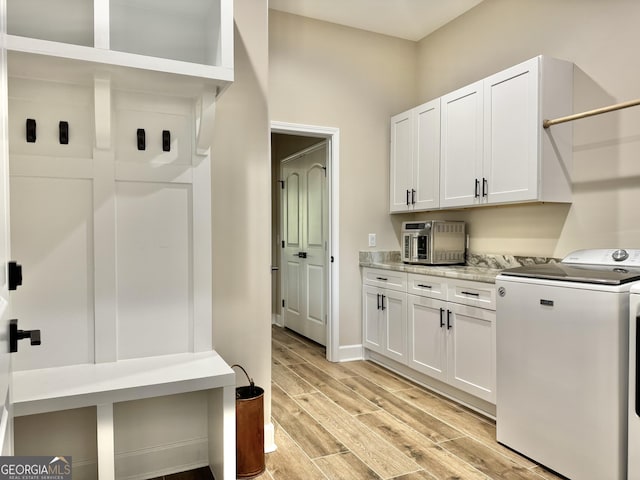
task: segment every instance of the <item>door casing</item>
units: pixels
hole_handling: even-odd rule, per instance
[[[326,265],[328,264],[326,309],[327,315],[327,330],[326,353],[327,360],[334,362],[340,361],[339,348],[339,263],[340,259],[338,242],[339,236],[339,137],[340,133],[339,128],[271,121],[271,132],[275,133],[313,137],[327,140],[327,147],[328,155],[326,169],[327,167],[328,213],[329,217],[328,224],[329,229]]]

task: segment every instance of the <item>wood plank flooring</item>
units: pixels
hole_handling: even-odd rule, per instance
[[[559,477],[495,442],[495,422],[410,382],[370,362],[360,361],[336,364],[326,361],[324,348],[288,330],[273,326],[272,332],[272,419],[275,426],[277,450],[266,456],[266,472],[257,478],[264,480],[347,480],[500,479],[520,479],[553,480]]]

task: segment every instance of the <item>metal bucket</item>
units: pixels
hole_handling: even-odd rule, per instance
[[[255,386],[250,378],[250,386],[236,387],[236,474],[238,478],[251,478],[262,474],[265,470],[264,437],[264,390],[260,387]]]

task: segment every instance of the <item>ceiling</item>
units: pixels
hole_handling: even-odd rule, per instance
[[[483,0],[269,0],[269,8],[342,25],[410,40],[417,41],[479,4]]]

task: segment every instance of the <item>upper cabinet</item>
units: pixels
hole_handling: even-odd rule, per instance
[[[559,125],[551,130],[544,130],[542,124],[544,119],[572,114],[573,63],[539,56],[443,96],[439,99],[441,107],[440,147],[439,207],[444,208],[527,202],[571,202],[572,129],[569,124]],[[395,163],[392,150],[391,164]],[[431,205],[421,210],[434,209]]]
[[[473,205],[483,194],[480,183],[483,153],[482,145],[483,139],[483,95],[482,82],[477,82],[442,97],[441,138],[441,191],[440,206],[445,207],[464,206]]]
[[[168,0],[32,0],[6,0],[7,33],[6,44],[9,53],[10,71],[24,70],[24,75],[34,78],[45,74],[73,78],[74,82],[93,82],[93,74],[107,74],[127,87],[131,84],[142,83],[147,87],[149,79],[142,74],[146,71],[174,75],[172,88],[183,89],[188,93],[205,89],[221,90],[233,81],[233,11],[232,0],[192,0],[180,2]],[[170,83],[162,80],[150,83],[157,85]],[[39,55],[38,62],[32,60],[33,55]]]
[[[426,210],[438,208],[440,200],[439,195],[440,140],[440,98],[394,116],[391,120],[390,173],[390,212],[405,212]]]

